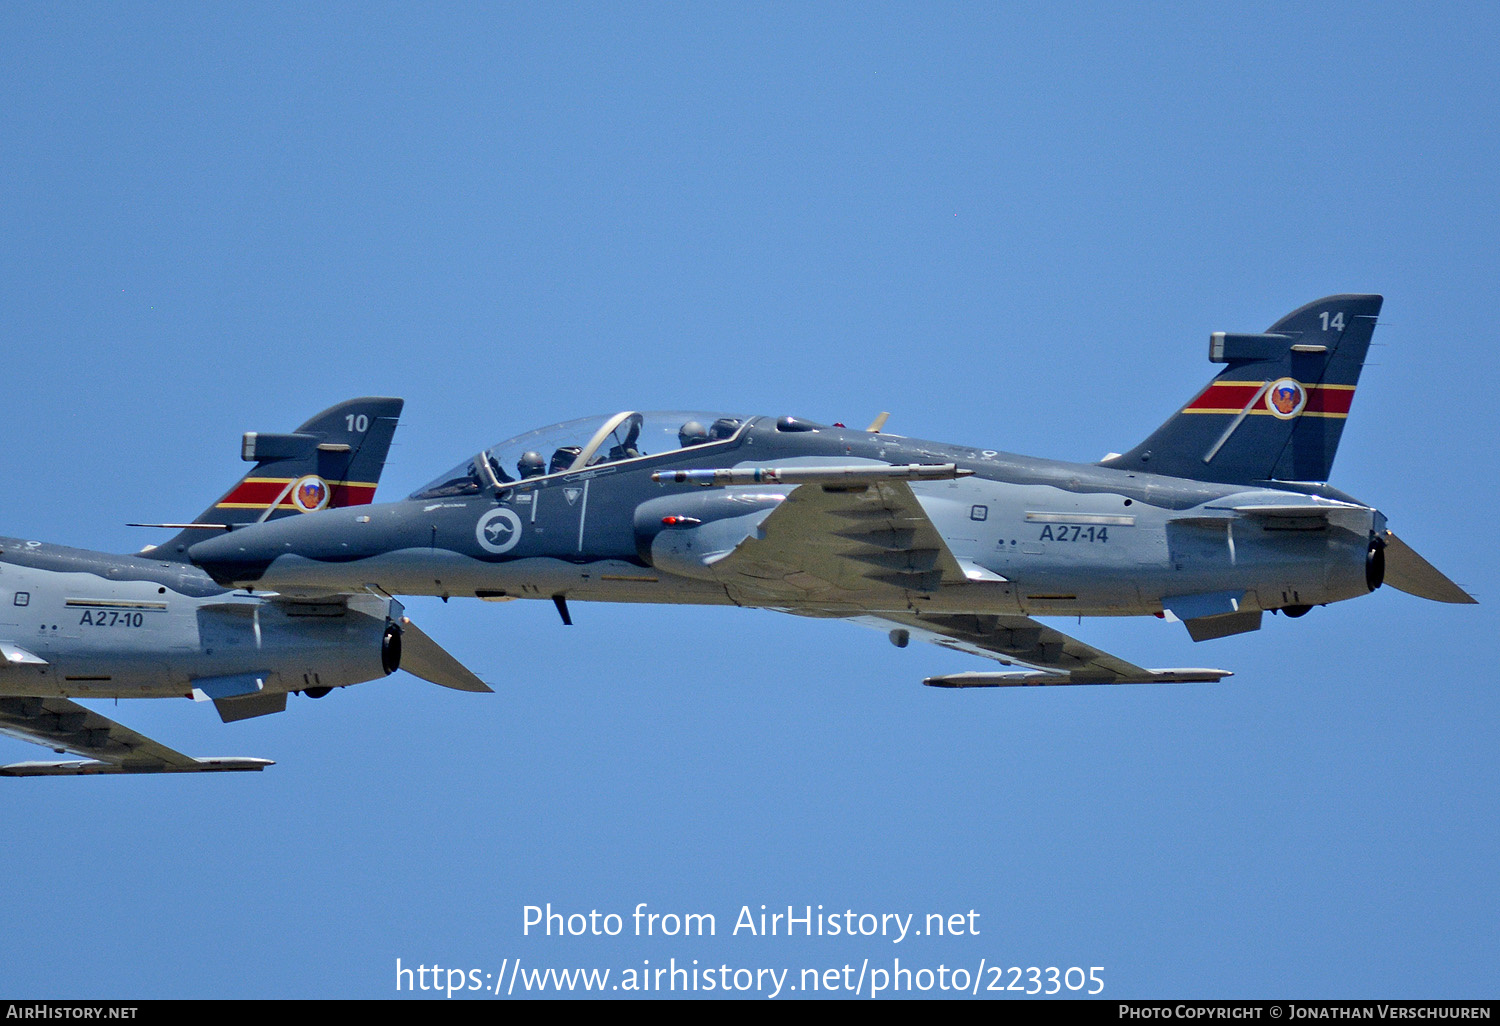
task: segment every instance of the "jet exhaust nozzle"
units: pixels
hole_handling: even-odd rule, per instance
[[[1386,568],[1385,547],[1384,541],[1378,537],[1374,537],[1370,540],[1366,557],[1365,576],[1368,589],[1372,592],[1380,588],[1384,581]]]
[[[381,665],[387,675],[393,673],[400,668],[402,653],[402,633],[400,628],[395,622],[388,622],[382,638],[381,649]]]

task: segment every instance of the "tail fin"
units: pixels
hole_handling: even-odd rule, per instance
[[[1278,320],[1264,335],[1214,333],[1210,345],[1210,361],[1228,365],[1224,371],[1141,444],[1125,454],[1102,460],[1102,466],[1225,483],[1248,483],[1266,480],[1327,481],[1382,302],[1379,295],[1336,295],[1310,303]]]
[[[180,527],[183,531],[166,543],[148,550],[159,558],[182,559],[187,548],[213,531],[325,508],[367,504],[372,501],[404,402],[401,398],[367,397],[347,400],[320,413],[289,434],[246,433],[243,438],[241,457],[256,464],[239,482],[190,524],[134,525]]]

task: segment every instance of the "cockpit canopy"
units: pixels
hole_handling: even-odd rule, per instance
[[[584,418],[541,428],[494,445],[413,493],[409,498],[418,500],[469,495],[529,478],[563,473],[733,439],[746,424],[748,418],[719,413],[687,411],[647,412],[626,411],[607,417]]]

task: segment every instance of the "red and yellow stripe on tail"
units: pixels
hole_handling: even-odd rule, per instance
[[[265,510],[273,506],[279,510],[311,512],[319,509],[371,504],[378,484],[372,482],[326,481],[315,475],[306,475],[300,478],[279,478],[247,477],[217,503],[215,508],[230,509]]]
[[[1351,385],[1317,384],[1304,385],[1288,377],[1273,382],[1261,381],[1215,381],[1182,409],[1181,413],[1238,415],[1244,412],[1254,415],[1268,415],[1288,418],[1296,416],[1347,418],[1356,386]],[[1282,409],[1276,406],[1281,395]]]

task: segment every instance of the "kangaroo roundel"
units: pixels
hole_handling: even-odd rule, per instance
[[[505,507],[499,507],[484,515],[476,525],[476,538],[480,546],[489,553],[502,554],[509,551],[519,543],[522,532],[521,519],[511,510]]]

